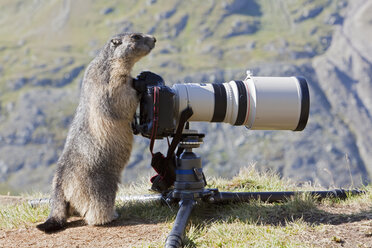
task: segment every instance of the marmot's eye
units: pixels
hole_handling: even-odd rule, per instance
[[[117,46],[123,43],[122,42],[120,39],[112,39],[111,42],[113,45]]]
[[[130,37],[134,40],[140,40],[142,38],[141,35],[135,34]]]

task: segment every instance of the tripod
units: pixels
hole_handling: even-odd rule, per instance
[[[140,197],[136,199],[142,201],[164,200],[168,203],[179,202],[179,209],[173,227],[166,240],[165,247],[168,248],[182,247],[182,241],[184,237],[186,227],[193,209],[198,201],[203,201],[211,203],[247,202],[256,199],[267,202],[274,202],[283,201],[297,194],[306,193],[315,196],[319,199],[327,197],[332,197],[345,198],[349,195],[364,193],[362,191],[354,190],[347,190],[339,189],[327,191],[320,191],[298,192],[291,191],[285,192],[219,192],[218,189],[206,189],[205,187],[207,184],[202,169],[201,157],[195,154],[191,149],[198,148],[203,142],[204,135],[193,130],[185,129],[178,147],[185,150],[177,157],[176,168],[176,180],[174,184],[174,188],[161,196],[156,196],[152,195]]]

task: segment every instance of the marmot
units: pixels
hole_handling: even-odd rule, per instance
[[[57,163],[57,167],[53,182],[53,188],[51,200],[51,212],[46,222],[37,226],[41,231],[52,232],[64,228],[68,216],[73,212],[79,213],[89,225],[100,225],[110,222],[118,217],[114,207],[115,199],[121,174],[129,159],[132,147],[133,137],[131,125],[139,100],[136,92],[132,85],[133,79],[130,75],[132,68],[137,61],[147,54],[154,48],[156,40],[153,36],[136,33],[125,33],[116,35],[105,44],[98,55],[89,65],[85,72],[81,89],[80,101],[70,128],[62,154]]]

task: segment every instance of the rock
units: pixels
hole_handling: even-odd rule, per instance
[[[48,86],[53,84],[53,81],[52,80],[48,78],[43,78],[45,79],[38,79],[40,80],[35,79],[32,84],[35,86]]]
[[[156,20],[159,21],[161,20],[168,19],[174,15],[176,13],[177,9],[176,7],[174,8],[173,8],[164,12],[161,13],[156,16]]]
[[[330,47],[332,40],[332,36],[330,35],[326,35],[328,36],[323,36],[319,37],[319,42],[322,46],[324,50],[324,51],[328,49]]]
[[[253,0],[234,0],[232,1],[228,1],[232,3],[229,3],[223,2],[222,6],[224,9],[226,13],[226,15],[236,14],[240,14],[252,16],[261,16],[262,14],[260,5],[257,1]]]
[[[342,1],[338,1],[337,4],[338,9],[342,9],[346,7],[347,7],[348,3],[347,0],[340,0]]]
[[[62,78],[54,80],[48,78],[36,79],[36,78],[31,80],[30,84],[34,86],[44,86],[63,87],[73,82],[80,74],[84,69],[86,67],[83,65],[75,67],[72,70],[64,74]],[[57,72],[62,67],[58,67],[53,70],[53,72]]]
[[[17,44],[20,48],[21,47],[25,45],[26,44],[26,40],[22,39],[20,39]]]
[[[146,4],[150,6],[156,3],[158,1],[156,0],[147,0],[146,3]]]
[[[256,48],[257,42],[255,41],[251,41],[253,42],[247,42],[246,47],[247,50],[250,51],[254,50]]]
[[[29,79],[25,77],[20,77],[20,78],[13,80],[9,80],[7,83],[8,88],[13,91],[19,90],[21,88],[26,85],[29,81]]]
[[[3,181],[5,181],[6,177],[5,179],[5,175],[7,175],[9,171],[9,168],[3,160],[0,160],[0,182]]]
[[[115,8],[113,7],[107,7],[103,9],[100,11],[100,14],[105,15],[107,15],[113,12],[114,12]]]
[[[207,27],[205,27],[201,29],[201,36],[198,40],[198,42],[201,42],[209,37],[213,36],[214,32],[209,28]]]
[[[71,47],[72,49],[71,45],[66,45],[64,46],[60,49],[64,52],[71,52]]]
[[[342,25],[344,20],[344,19],[340,14],[336,12],[337,13],[333,13],[325,18],[324,23],[330,25]]]
[[[290,51],[289,44],[286,40],[282,39],[278,40],[280,41],[274,42],[270,42],[266,44],[263,46],[263,50],[264,50],[271,53],[278,54],[283,55],[281,54],[286,54],[290,52],[294,53],[293,52],[295,51]]]
[[[225,34],[225,38],[229,38],[234,36],[243,35],[248,35],[253,34],[259,30],[260,21],[247,21],[243,22],[238,20],[239,21],[235,21],[232,25],[231,31],[226,35]]]
[[[14,110],[15,104],[14,102],[9,102],[6,106],[6,111],[9,113],[13,111]]]
[[[54,86],[58,87],[62,87],[66,85],[71,83],[75,78],[77,78],[84,69],[85,67],[86,66],[82,65],[74,68],[69,72],[65,74],[64,73],[64,77],[56,82],[55,82]]]
[[[160,67],[164,67],[162,68],[168,67],[173,69],[174,70],[179,70],[181,71],[185,68],[182,65],[182,64],[176,62],[171,60],[167,60],[163,62],[160,65]]]
[[[158,52],[161,54],[166,54],[177,53],[181,50],[179,49],[174,46],[170,44],[168,44]]]
[[[133,23],[131,21],[123,20],[119,22],[114,24],[115,28],[116,29],[118,33],[133,32]],[[113,24],[108,25],[110,26]]]
[[[74,64],[75,60],[72,58],[66,57],[59,57],[55,59],[54,62],[55,67],[52,70],[51,68],[51,73],[55,74],[62,70],[65,70],[65,68],[73,64]]]
[[[151,27],[147,32],[147,33],[152,35],[153,34],[155,33],[157,26],[158,25],[155,25]]]
[[[189,17],[189,15],[185,14],[187,15],[182,16],[178,22],[174,25],[175,30],[174,31],[174,37],[177,37],[185,28],[187,24]]]
[[[295,51],[291,52],[291,55],[292,59],[296,59],[311,58],[315,57],[317,54],[315,50],[310,46],[312,45],[305,45],[302,51]]]
[[[303,9],[299,17],[297,17],[294,21],[297,23],[302,22],[309,19],[314,18],[320,14],[323,11],[324,7],[322,6],[316,6],[310,9],[308,8]]]

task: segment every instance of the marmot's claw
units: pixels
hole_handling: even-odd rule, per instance
[[[38,229],[46,233],[52,233],[56,232],[61,231],[64,229],[65,229],[65,223],[57,220],[53,218],[49,218],[43,223],[36,226],[37,228]]]

